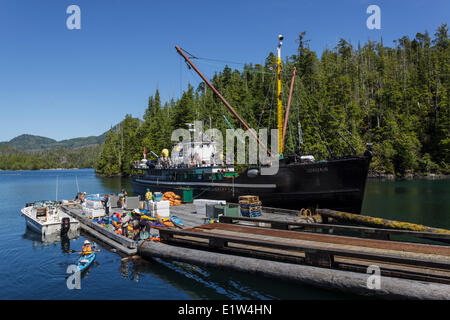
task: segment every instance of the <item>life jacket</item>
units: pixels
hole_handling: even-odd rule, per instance
[[[82,254],[84,255],[88,255],[92,253],[93,253],[92,247],[89,243],[88,245],[84,245],[82,248]]]
[[[152,200],[152,194],[150,191],[146,193],[146,200]]]

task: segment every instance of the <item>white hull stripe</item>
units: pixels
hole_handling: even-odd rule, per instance
[[[27,225],[34,230],[38,232],[42,232],[42,226],[38,224],[32,220],[26,220]]]
[[[247,188],[276,188],[276,184],[242,184],[222,183],[218,183],[196,182],[176,182],[162,181],[158,181],[146,180],[136,179],[136,182],[143,183],[147,183],[159,185],[190,185],[207,186],[211,186],[224,187]]]

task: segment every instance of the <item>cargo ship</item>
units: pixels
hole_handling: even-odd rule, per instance
[[[134,163],[133,168],[137,174],[132,175],[132,185],[135,193],[143,195],[147,189],[164,192],[171,191],[181,194],[187,188],[193,191],[193,199],[216,199],[237,203],[240,195],[257,195],[264,206],[290,209],[315,208],[326,208],[355,213],[361,212],[369,166],[373,155],[370,143],[364,154],[343,156],[317,161],[312,155],[302,155],[298,152],[288,155],[283,155],[284,141],[293,86],[291,86],[286,113],[284,113],[281,98],[281,46],[283,38],[280,34],[278,47],[277,68],[278,150],[270,151],[216,89],[197,68],[182,49],[176,45],[176,50],[199,75],[243,126],[254,136],[261,148],[266,148],[269,153],[278,157],[278,170],[276,174],[268,175],[261,174],[267,165],[248,165],[242,170],[237,170],[235,164],[222,159],[216,152],[216,145],[213,139],[191,128],[191,132],[202,135],[202,140],[185,144],[178,143],[172,150],[172,155],[169,159],[169,152],[166,148],[160,156],[154,154],[158,159],[147,161],[145,153],[143,159]],[[292,82],[295,78],[295,67]]]

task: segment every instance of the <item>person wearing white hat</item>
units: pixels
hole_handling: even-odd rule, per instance
[[[93,249],[91,244],[89,240],[85,240],[83,245],[82,250],[80,254],[84,256],[86,256],[92,254],[94,252],[98,252],[101,250],[95,250]]]
[[[92,245],[91,244],[89,240],[85,240],[84,243],[83,247],[82,248],[81,254],[84,256],[86,256],[92,253],[93,253]]]

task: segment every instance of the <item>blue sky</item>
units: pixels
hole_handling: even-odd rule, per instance
[[[306,30],[311,48],[320,55],[324,48],[333,48],[341,37],[356,45],[360,41],[383,39],[385,45],[392,45],[392,41],[406,35],[413,37],[418,32],[430,31],[431,36],[440,24],[449,22],[450,0],[420,0],[403,1],[347,0],[338,1],[308,0],[253,1],[247,0],[208,1],[94,0],[0,0],[0,141],[5,141],[24,133],[46,136],[57,140],[100,134],[121,120],[126,113],[142,118],[149,97],[158,87],[164,101],[180,96],[180,85],[186,88],[188,81],[197,86],[200,80],[183,66],[180,71],[180,59],[173,46],[178,45],[201,57],[241,62],[262,63],[269,52],[276,49],[278,33],[284,34],[283,57],[295,53],[297,44],[295,40],[301,31]],[[371,3],[381,7],[381,30],[370,30],[365,26],[368,15],[365,10]],[[66,26],[67,6],[77,4],[81,10],[81,30],[68,30]],[[198,67],[209,77],[225,66],[198,63]]]

